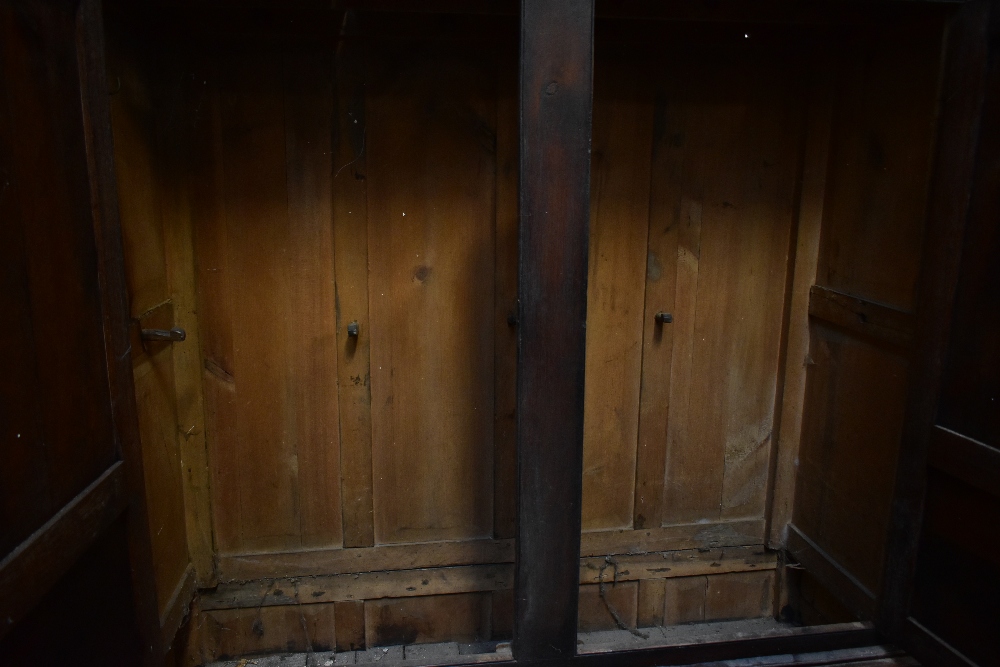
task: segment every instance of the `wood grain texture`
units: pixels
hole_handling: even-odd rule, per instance
[[[613,630],[619,628],[615,615],[628,628],[635,628],[637,624],[637,604],[638,582],[628,582],[624,583],[605,583],[603,597],[601,593],[601,586],[596,584],[580,586],[579,620],[578,624],[579,632],[590,632],[604,630]],[[613,615],[608,608],[615,610]]]
[[[694,577],[669,579],[664,582],[665,589],[664,594],[663,622],[664,626],[689,623],[705,620],[706,596],[708,585],[708,576],[696,576]]]
[[[150,536],[154,557],[154,564],[161,615],[167,610],[167,605],[176,586],[184,576],[190,561],[187,548],[185,515],[174,396],[174,381],[171,344],[160,344],[161,349],[136,366],[134,379],[139,425],[142,447],[146,488],[149,495],[147,506]]]
[[[515,49],[501,48],[497,57],[496,183],[495,273],[494,366],[494,538],[514,538],[516,522],[516,475],[517,463],[516,440],[518,278],[518,179],[519,175],[518,152],[518,112]]]
[[[688,104],[682,126],[665,129],[684,145],[679,230],[673,354],[663,521],[676,522],[716,517],[743,517],[763,514],[771,443],[785,279],[803,108],[789,84],[794,71],[764,56],[751,56],[725,67],[709,59],[692,76],[694,89],[685,92],[699,100],[698,85],[720,86],[728,92],[723,100],[711,105]]]
[[[494,304],[495,83],[489,60],[458,53],[444,45],[421,45],[418,52],[385,46],[370,62],[366,111],[368,157],[369,281],[371,334],[372,448],[376,544],[484,537],[492,534]]]
[[[352,651],[366,648],[364,602],[360,600],[338,602],[334,603],[336,631],[336,651]]]
[[[200,324],[197,307],[197,288],[191,189],[187,178],[201,176],[191,165],[191,144],[184,142],[168,142],[170,126],[163,128],[162,121],[158,133],[161,145],[166,144],[166,169],[183,176],[163,180],[160,187],[164,222],[164,248],[170,297],[174,313],[173,324],[186,332],[185,345],[173,346],[174,389],[188,550],[199,587],[214,585],[214,541],[212,527],[210,473],[205,424],[205,404],[202,377],[203,369]],[[211,145],[211,123],[197,122],[188,114],[182,127],[194,137],[191,143]],[[181,103],[185,109],[199,109],[204,100],[204,89],[197,87],[197,73],[194,82],[183,91]]]
[[[594,583],[603,580],[627,581],[696,576],[734,572],[772,570],[776,568],[776,554],[759,547],[737,547],[728,549],[714,549],[667,552],[637,556],[623,556],[581,559],[580,574],[580,583]]]
[[[274,553],[221,555],[219,559],[220,579],[224,581],[244,581],[289,576],[306,576],[448,566],[514,562],[514,546],[512,540],[465,540],[414,544],[387,545],[365,548],[314,550]]]
[[[186,183],[189,199],[195,261],[196,303],[200,328],[202,389],[204,398],[205,434],[208,451],[209,475],[214,546],[221,552],[241,550],[242,520],[240,508],[239,452],[236,439],[236,387],[234,379],[232,318],[228,295],[228,285],[230,277],[225,219],[224,170],[220,88],[217,62],[209,61],[196,71],[202,78],[203,88],[195,92],[198,114],[190,121],[194,130],[187,152],[188,179]]]
[[[705,620],[742,619],[767,617],[772,615],[772,602],[774,590],[774,572],[748,572],[727,574],[708,578],[705,607]]]
[[[819,285],[813,285],[810,292],[809,315],[848,330],[858,335],[907,349],[912,346],[915,328],[915,319],[911,313],[902,311],[860,298],[847,295]]]
[[[120,214],[125,256],[125,273],[134,331],[144,328],[170,329],[175,326],[165,248],[161,146],[152,109],[155,102],[149,89],[151,82],[137,64],[122,57],[117,65],[121,70],[122,90],[111,101],[111,118],[114,137]],[[173,343],[146,343],[132,339],[133,375],[142,451],[150,537],[161,618],[168,610],[173,593],[185,576],[189,564],[175,388]]]
[[[387,598],[445,595],[454,593],[483,592],[510,588],[513,584],[513,566],[509,564],[483,565],[389,571],[319,576],[300,580],[296,578],[260,580],[244,583],[220,584],[216,590],[202,594],[202,606],[207,609],[233,608],[255,606],[271,606],[296,602],[300,604],[317,604],[334,601],[367,600]]]
[[[201,649],[196,655],[202,661],[209,662],[247,655],[292,651],[304,652],[333,650],[336,645],[336,626],[334,605],[316,605],[309,607],[292,605],[281,607],[266,607],[259,609],[215,610],[206,612],[198,618],[201,624],[198,633]]]
[[[369,297],[368,288],[367,160],[366,147],[368,132],[365,110],[365,68],[362,43],[355,39],[345,39],[340,42],[335,58],[336,100],[333,152],[335,157],[332,181],[336,303],[336,339],[340,422],[343,526],[345,547],[369,547],[374,545],[374,525],[372,491],[372,448]],[[356,19],[349,14],[345,21],[345,37],[355,37]],[[358,322],[358,336],[348,336],[347,325]]]
[[[780,413],[781,419],[776,447],[768,535],[769,544],[776,546],[785,543],[786,529],[792,517],[808,367],[810,289],[816,280],[830,142],[833,100],[831,64],[822,60],[815,68],[815,79],[809,93],[797,225],[790,301],[788,307]]]
[[[204,326],[206,403],[212,451],[213,499],[220,550],[227,551],[333,546],[341,543],[339,426],[336,387],[335,321],[330,136],[332,89],[322,54],[286,55],[262,48],[247,56],[223,59],[216,79],[205,79],[220,92],[215,114],[219,136],[206,169],[214,179],[194,197],[200,214],[195,222],[199,270],[199,298]]]
[[[632,524],[642,349],[645,259],[647,251],[650,167],[648,156],[652,140],[652,99],[631,62],[606,61],[596,68],[591,170],[589,250],[587,292],[587,343],[584,420],[583,504],[582,519],[584,531],[628,527]]]
[[[297,447],[297,484],[301,546],[316,547],[342,543],[340,478],[340,444],[337,384],[331,379],[337,377],[335,278],[333,252],[331,175],[333,168],[330,119],[333,115],[333,94],[327,53],[285,54],[283,58],[286,181],[289,223],[285,260],[286,264],[286,321],[289,406],[284,417]]]
[[[233,366],[228,369],[235,381],[236,392],[234,433],[240,504],[241,533],[237,548],[276,548],[298,541],[297,490],[293,485],[298,464],[293,433],[295,415],[288,401],[289,385],[285,354],[289,344],[284,320],[290,287],[284,269],[284,254],[274,250],[289,247],[289,213],[287,205],[282,63],[273,53],[259,51],[226,57],[220,67],[220,78],[227,266],[228,274],[226,298],[231,316]]]
[[[678,303],[685,304],[684,295],[677,292],[680,224],[678,204],[682,187],[679,175],[682,171],[684,152],[676,131],[681,125],[684,110],[675,104],[669,104],[663,95],[656,95],[654,106],[650,177],[650,195],[643,326],[643,340],[633,526],[638,529],[662,525],[667,442],[667,430],[670,404],[673,350],[676,325],[656,322],[656,313],[663,312],[676,315]],[[673,135],[666,130],[671,127],[675,128]]]
[[[659,627],[664,625],[664,614],[666,597],[666,580],[646,580],[638,582],[637,605],[637,627]]]
[[[841,62],[835,93],[836,103],[818,279],[823,286],[908,311],[914,308],[917,276],[919,270],[927,188],[933,143],[933,131],[940,56],[940,33],[933,21],[916,21],[869,30],[854,38],[859,48]]]
[[[601,556],[610,554],[643,553],[699,548],[753,545],[763,543],[764,520],[757,520],[723,521],[667,526],[653,529],[609,531],[586,533],[582,536],[580,552],[582,556]]]
[[[892,352],[812,322],[809,365],[794,522],[801,530],[871,590],[877,591],[892,491],[891,481],[895,468],[903,417],[908,369],[906,359]]]
[[[491,597],[487,594],[461,594],[399,599],[376,600],[365,603],[366,642],[368,646],[440,642],[445,641],[472,642],[488,639],[490,634]]]
[[[594,41],[592,0],[559,3],[546,0],[528,0],[522,5],[520,74],[519,305],[517,412],[518,416],[517,561],[513,654],[519,661],[565,658],[576,653],[578,587],[575,561],[580,551],[586,348],[586,324],[590,162]]]

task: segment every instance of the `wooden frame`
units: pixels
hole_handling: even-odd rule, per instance
[[[593,99],[594,0],[523,0],[521,13],[520,216],[520,279],[517,404],[518,484],[516,541],[483,540],[488,560],[514,558],[515,617],[512,664],[553,663],[663,665],[862,646],[879,641],[882,633],[894,639],[912,636],[915,621],[907,617],[928,455],[939,467],[958,466],[976,473],[984,463],[997,468],[996,454],[970,438],[932,425],[945,347],[984,96],[987,26],[993,2],[983,0],[960,7],[951,18],[930,201],[920,306],[916,316],[820,287],[797,298],[810,315],[914,351],[917,362],[910,392],[882,599],[860,585],[857,609],[877,616],[878,624],[810,628],[774,635],[602,654],[577,655],[577,620],[581,547],[581,497],[591,122]],[[190,568],[173,595],[168,618],[159,618],[146,514],[143,475],[128,338],[122,251],[104,79],[100,6],[98,0],[84,0],[79,7],[84,117],[104,311],[104,329],[117,442],[121,459],[0,563],[0,590],[16,590],[14,583],[38,551],[61,558],[45,575],[64,571],[81,548],[127,511],[137,613],[148,646],[147,663],[157,664],[181,620],[178,612],[194,592],[195,570]],[[794,554],[829,572],[828,580],[857,582],[805,536],[793,531],[788,543]],[[222,558],[236,572],[266,570],[268,555]],[[510,568],[485,573],[483,590],[493,590]],[[301,567],[324,570],[323,554],[310,554]],[[955,461],[944,454],[946,441],[966,453]],[[654,11],[638,2],[622,13]],[[31,604],[12,598],[3,602],[25,608]],[[367,545],[372,539],[360,536],[349,541]],[[44,581],[27,592],[32,595],[46,587]],[[478,566],[470,555],[469,573]]]
[[[582,463],[582,387],[584,338],[578,327],[585,321],[587,212],[589,162],[581,147],[588,146],[592,95],[593,3],[524,0],[522,7],[521,116],[521,259],[518,410],[519,483],[514,654],[517,664],[554,660],[611,664],[661,664],[751,656],[758,647],[738,640],[687,653],[681,648],[574,658],[577,592],[574,560],[579,549],[580,475]],[[857,302],[828,290],[812,288],[809,313],[863,329],[865,334],[915,349],[918,365],[911,387],[886,565],[886,583],[877,614],[879,629],[893,639],[902,638],[922,506],[923,471],[940,374],[970,186],[984,89],[986,38],[990,2],[978,2],[959,8],[949,22],[936,157],[928,209],[929,229],[920,289],[921,299],[916,319],[875,303]],[[833,643],[859,641],[861,634],[825,633],[819,628],[813,638]],[[861,587],[857,606],[870,614],[875,610],[871,592]],[[846,574],[820,552],[816,559],[837,575]],[[775,652],[789,650],[794,642],[776,639]],[[555,73],[572,72],[570,85]],[[561,25],[557,35],[548,26]]]

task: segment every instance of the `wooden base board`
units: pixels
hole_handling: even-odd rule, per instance
[[[293,653],[279,653],[255,658],[253,663],[259,667],[270,665],[285,667],[372,665],[379,663],[381,667],[431,667],[451,665],[513,664],[509,642],[464,643],[454,642],[400,645],[353,651],[321,651]],[[814,630],[793,628],[769,619],[707,623],[669,628],[652,628],[643,638],[621,630],[581,633],[577,637],[580,657],[594,658],[614,652],[655,649],[659,647],[707,645],[729,639],[758,639],[792,637]],[[799,667],[817,667],[825,665],[851,665],[855,667],[917,667],[916,661],[892,647],[873,645],[856,648],[847,648],[746,658],[739,661],[740,666],[751,667],[778,664]],[[211,663],[206,667],[240,667],[244,658]],[[691,667],[719,667],[723,662],[697,663]],[[832,630],[852,628],[858,624],[827,626]]]
[[[192,614],[187,664],[194,665],[228,656],[250,655],[282,650],[357,650],[389,645],[451,641],[473,642],[510,639],[513,620],[512,563],[485,564],[234,582],[201,593],[198,609]],[[777,557],[759,546],[581,558],[579,624],[580,632],[632,629],[680,623],[769,617],[772,609]]]

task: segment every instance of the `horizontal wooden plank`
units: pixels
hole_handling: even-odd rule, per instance
[[[800,563],[855,615],[864,620],[872,618],[876,609],[876,599],[874,593],[869,589],[793,524],[789,524],[788,541],[788,549],[792,556]]]
[[[513,540],[492,540],[445,541],[414,544],[398,544],[359,548],[314,550],[276,553],[242,554],[220,555],[219,560],[219,578],[221,582],[244,581],[272,578],[338,574],[482,564],[510,563],[514,561]]]
[[[49,520],[0,561],[0,638],[39,601],[101,533],[109,527],[123,512],[126,505],[125,482],[121,461],[117,461],[107,468],[102,474],[61,509]]]
[[[814,284],[810,291],[809,312],[810,316],[826,321],[856,333],[884,342],[908,349],[913,345],[915,329],[915,319],[914,314]]]
[[[738,547],[730,549],[694,550],[601,558],[585,558],[580,561],[580,583],[616,582],[706,575],[763,570],[774,570],[777,566],[777,554],[766,550],[761,546],[751,547]]]
[[[318,575],[303,577],[263,578],[251,581],[222,583],[213,591],[202,591],[201,604],[203,609],[219,609],[296,604],[307,604],[504,590],[510,589],[513,581],[513,564],[509,562],[485,564],[378,571],[360,571],[331,575]],[[616,582],[719,574],[760,570],[773,570],[776,566],[776,554],[758,546],[684,551],[600,558],[583,558],[580,562],[580,584]]]
[[[218,560],[219,580],[224,583],[288,577],[311,576],[484,564],[511,563],[515,560],[513,540],[490,540],[486,539],[389,545],[360,548],[311,550],[288,552],[220,555]],[[719,548],[758,545],[763,543],[764,520],[748,520],[676,525],[639,531],[619,530],[584,533],[581,555],[585,557],[600,557],[619,554],[638,554],[691,549]]]
[[[841,624],[801,627],[780,626],[757,632],[699,632],[700,624],[664,629],[664,645],[632,650],[587,653],[583,651],[572,660],[573,667],[645,667],[692,664],[766,656],[807,653],[878,645],[881,641],[877,631],[868,623],[846,623]],[[707,628],[714,624],[704,624]]]
[[[975,487],[994,495],[1000,495],[1000,450],[941,426],[935,426],[932,430],[928,459],[930,465]]]
[[[293,579],[262,580],[245,583],[220,584],[217,589],[202,595],[201,602],[203,609],[215,609],[319,603],[335,601],[364,600],[490,591],[511,588],[513,584],[513,565],[509,563],[499,564],[354,573]]]
[[[622,554],[636,554],[689,549],[731,547],[756,545],[764,542],[765,523],[763,519],[751,519],[702,523],[680,524],[642,530],[618,530],[583,533],[580,556],[587,557]]]

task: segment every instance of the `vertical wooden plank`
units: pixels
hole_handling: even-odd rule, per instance
[[[637,604],[638,582],[607,583],[602,596],[599,583],[580,586],[579,615],[578,628],[579,632],[588,632],[619,629],[618,621],[627,628],[637,628]]]
[[[336,651],[352,651],[366,648],[365,633],[365,601],[351,601],[335,602]]]
[[[788,327],[785,351],[785,369],[781,401],[781,419],[777,444],[768,536],[769,543],[776,548],[784,544],[787,536],[787,524],[791,521],[798,467],[799,446],[803,417],[809,347],[809,290],[816,280],[832,116],[832,94],[830,64],[822,62],[810,94],[802,172],[791,297],[787,319]]]
[[[706,597],[708,585],[708,577],[703,576],[670,578],[665,580],[663,620],[663,626],[687,623],[705,620]]]
[[[749,108],[743,131],[747,135],[732,188],[727,185],[716,196],[722,200],[722,210],[736,213],[725,221],[730,225],[725,245],[715,250],[707,240],[708,252],[729,258],[718,284],[710,274],[700,284],[706,295],[725,295],[715,307],[726,315],[720,327],[725,332],[714,344],[703,348],[712,376],[726,381],[725,397],[710,418],[725,426],[718,435],[724,443],[724,473],[719,510],[723,519],[764,516],[766,510],[773,446],[782,336],[790,265],[789,256],[798,195],[796,182],[800,172],[805,110],[796,82],[801,75],[797,62],[780,56],[763,55],[752,60],[755,75],[747,94]],[[706,399],[718,390],[707,385],[701,395]],[[701,334],[712,342],[711,325]]]
[[[116,173],[125,257],[125,266],[133,328],[170,328],[175,326],[173,306],[171,302],[164,232],[168,208],[164,204],[164,157],[160,149],[153,112],[156,98],[150,96],[150,67],[120,53],[115,59],[115,70],[120,72],[121,90],[109,100],[116,153]],[[174,345],[167,343],[140,343],[136,337],[132,344],[133,377],[142,449],[150,535],[161,618],[165,615],[173,593],[185,576],[189,562],[175,400]]]
[[[390,598],[365,601],[366,644],[370,647],[388,645],[442,642],[446,641],[469,642],[483,641],[489,637],[490,631],[489,613],[491,605],[491,595],[487,593],[463,593],[456,594],[400,598]]]
[[[289,226],[284,256],[286,279],[285,303],[287,400],[286,427],[295,445],[294,485],[298,494],[299,545],[307,548],[342,544],[340,473],[340,445],[337,376],[334,252],[332,229],[332,168],[330,119],[333,115],[332,81],[329,70],[329,55],[321,51],[307,54],[286,54],[283,59],[286,182]]]
[[[161,615],[166,611],[172,594],[185,573],[189,563],[187,546],[180,459],[177,443],[177,425],[173,395],[173,366],[171,345],[161,345],[161,349],[151,356],[142,355],[135,367],[134,380],[137,408],[143,455],[150,535]]]
[[[581,513],[587,262],[588,252],[590,145],[593,87],[593,1],[523,0],[521,13],[520,230],[518,377],[518,518],[513,653],[518,660],[569,658],[576,650]]]
[[[197,305],[196,269],[194,252],[193,201],[187,177],[178,175],[191,173],[189,141],[173,141],[168,129],[162,122],[158,133],[167,161],[167,169],[176,176],[163,184],[164,240],[168,282],[174,313],[174,324],[184,329],[187,335],[185,344],[173,348],[174,386],[188,549],[199,587],[211,587],[215,582],[210,477],[206,433],[200,324]],[[180,103],[184,109],[182,126],[194,142],[212,146],[212,122],[195,122],[194,113],[206,99],[207,77],[200,77],[197,71],[193,80],[185,89]]]
[[[766,500],[785,289],[802,116],[802,108],[791,84],[791,72],[772,55],[747,52],[735,63],[710,54],[690,75],[693,104],[687,109],[685,151],[674,322],[674,335],[663,520],[668,523],[764,515]],[[726,94],[707,103],[700,95],[707,80]]]
[[[356,28],[356,17],[350,12],[345,17],[344,30],[335,59],[336,95],[333,188],[333,224],[336,279],[337,355],[341,450],[343,541],[345,547],[374,546],[374,525],[372,503],[372,468],[370,362],[370,334],[369,323],[367,207],[366,197],[367,177],[365,98],[363,49]],[[349,336],[347,326],[355,321],[358,325],[358,336]]]
[[[585,389],[582,529],[595,530],[632,527],[636,455],[639,421],[639,398],[647,243],[652,132],[652,102],[633,63],[616,53],[597,68],[595,89],[590,228]]]
[[[672,91],[663,90],[668,86],[661,82],[654,106],[652,145],[648,243],[646,262],[640,404],[633,525],[637,529],[662,526],[663,522],[662,506],[666,460],[667,436],[675,324],[656,322],[655,315],[661,311],[676,316],[681,191],[681,177],[683,161],[683,114],[679,104],[672,103]]]
[[[491,630],[490,638],[494,640],[508,640],[512,638],[514,614],[514,598],[512,589],[492,591]]]
[[[495,79],[490,58],[468,54],[445,42],[400,48],[384,43],[370,61],[367,105],[368,187],[372,402],[372,446],[376,543],[390,543],[483,537],[492,535],[493,462],[494,264]]]
[[[239,396],[235,429],[238,446],[241,494],[242,545],[247,549],[272,549],[290,546],[297,541],[299,492],[294,484],[298,464],[294,441],[295,416],[288,399],[291,391],[284,361],[289,344],[285,317],[289,286],[284,268],[289,241],[289,216],[286,185],[286,145],[280,56],[271,50],[246,51],[226,56],[222,80],[223,147],[225,167],[224,188],[229,275],[227,296],[232,317],[233,369]]]
[[[205,64],[194,72],[204,83],[194,91],[192,131],[185,143],[186,169],[186,188],[190,198],[197,289],[196,298],[198,318],[201,329],[202,385],[205,404],[205,432],[208,454],[212,520],[215,545],[220,552],[239,552],[242,548],[241,486],[239,479],[239,452],[236,439],[236,385],[233,377],[234,365],[231,310],[228,299],[230,274],[225,219],[223,143],[221,112],[221,80],[218,61],[205,56]]]
[[[705,620],[715,620],[760,618],[770,616],[772,612],[772,601],[774,589],[774,571],[766,572],[752,572],[732,573],[710,576],[708,580],[705,607]]]
[[[914,311],[924,235],[928,180],[933,154],[933,136],[941,60],[941,21],[916,18],[876,23],[853,38],[860,48],[841,55],[836,94],[836,108],[818,274],[819,284],[903,310]]]
[[[666,579],[652,579],[650,580],[639,580],[638,585],[637,614],[637,627],[656,627],[664,625],[664,612],[666,600]]]
[[[265,607],[252,609],[215,610],[206,612],[200,619],[202,626],[198,638],[201,643],[199,658],[206,663],[242,656],[291,651],[297,652],[328,651],[334,649],[336,628],[334,608],[331,604]]]
[[[516,521],[516,479],[517,463],[516,440],[518,277],[518,114],[516,52],[511,48],[502,50],[498,57],[497,74],[496,188],[494,362],[495,397],[494,402],[494,538],[514,538]]]

